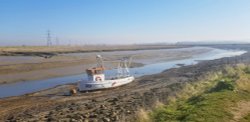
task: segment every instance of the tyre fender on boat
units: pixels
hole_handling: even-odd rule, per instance
[[[103,79],[99,76],[96,76],[95,80],[97,81],[101,81]]]

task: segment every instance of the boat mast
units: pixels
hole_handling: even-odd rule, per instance
[[[129,72],[128,64],[129,62],[127,58],[122,58],[124,59],[120,60],[119,64],[118,62],[117,72],[117,76],[120,77],[124,77],[129,76],[130,73]]]
[[[97,55],[96,57],[97,63],[97,67],[104,67],[103,62],[102,56],[101,55]]]
[[[117,71],[117,76],[119,79],[122,75],[122,71],[121,62],[122,61],[118,62]]]
[[[124,71],[126,72],[126,76],[129,76],[129,70],[127,64],[128,62],[129,64],[128,60],[124,60]]]

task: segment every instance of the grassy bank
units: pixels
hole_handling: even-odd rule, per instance
[[[195,121],[218,122],[241,121],[250,121],[250,67],[242,64],[234,67],[227,66],[221,71],[215,72],[208,75],[208,79],[201,81],[185,84],[184,89],[179,92],[173,97],[170,98],[169,104],[165,105],[160,105],[153,110],[149,115],[151,115],[145,120],[150,121],[162,122],[171,121],[169,122],[178,121]]]

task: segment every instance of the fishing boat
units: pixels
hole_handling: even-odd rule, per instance
[[[78,86],[79,91],[87,91],[104,89],[116,87],[121,86],[127,84],[131,82],[135,79],[134,76],[132,76],[130,75],[128,65],[130,65],[131,60],[127,59],[129,58],[124,58],[118,61],[117,72],[116,76],[110,78],[106,78],[105,75],[105,69],[106,69],[103,65],[103,59],[101,55],[97,55],[96,58],[97,62],[97,66],[92,68],[86,69],[87,77],[87,79],[79,81]]]

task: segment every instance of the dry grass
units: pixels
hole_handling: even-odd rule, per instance
[[[149,112],[142,108],[138,110],[137,115],[137,120],[135,121],[140,122],[152,122],[152,121],[148,113],[149,113]]]
[[[144,108],[140,108],[139,110],[138,108],[137,116],[136,114],[137,120],[135,121],[140,122],[152,122],[152,121],[151,117],[149,113],[153,112],[149,110],[145,110]],[[164,106],[166,104],[164,104],[158,100],[156,100],[155,103],[154,103],[152,108],[155,109],[159,108]]]
[[[237,105],[233,107],[231,113],[232,113],[234,117],[232,118],[234,119],[230,121],[233,122],[238,122],[244,117],[250,113],[250,101],[241,101],[237,103]]]
[[[244,91],[249,91],[250,93],[250,80],[249,82],[250,77],[249,76],[247,77],[242,77],[236,81],[237,86],[241,89],[246,90]]]
[[[49,46],[51,47],[45,46],[25,46],[7,47],[0,47],[0,53],[7,52],[60,52],[58,53],[67,52],[92,51],[99,51],[97,50],[104,51],[121,50],[132,50],[149,49],[156,49],[171,48],[184,47],[188,47],[186,46],[166,45],[86,45],[84,46]]]

